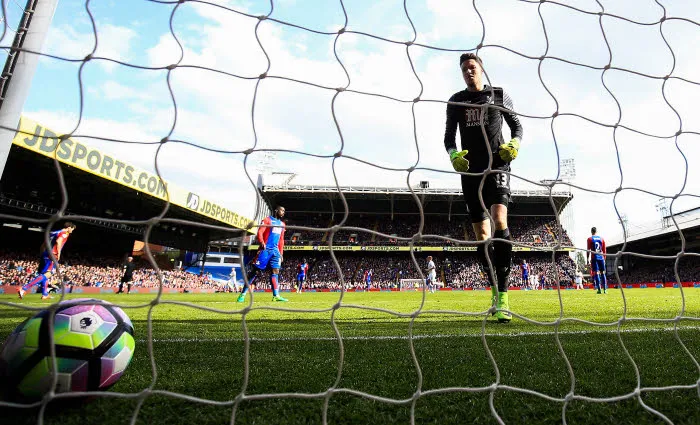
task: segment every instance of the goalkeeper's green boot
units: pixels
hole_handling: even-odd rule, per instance
[[[498,322],[505,323],[510,322],[512,318],[510,312],[500,310],[509,310],[508,293],[506,292],[500,292],[498,295],[498,299],[497,308],[501,309],[495,313],[496,319],[497,317]]]
[[[242,294],[237,298],[237,302],[240,303],[245,302],[245,294]]]
[[[287,302],[289,301],[285,298],[282,298],[284,297],[277,295],[279,296],[273,296],[272,301],[275,302]]]

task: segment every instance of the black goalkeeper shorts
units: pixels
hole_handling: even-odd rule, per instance
[[[507,206],[510,200],[510,175],[504,172],[495,172],[486,175],[483,188],[481,192],[485,206],[488,210],[492,205],[499,204]],[[462,175],[462,187],[464,197],[470,217],[472,223],[476,223],[481,222],[487,219],[487,215],[481,204],[479,197],[479,189],[483,176],[468,176]]]

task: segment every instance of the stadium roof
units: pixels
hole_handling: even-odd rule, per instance
[[[162,182],[154,175],[123,162],[110,155],[91,148],[83,143],[67,139],[56,149],[57,134],[30,120],[23,118],[20,127],[24,133],[17,132],[0,185],[0,213],[7,216],[46,219],[57,211],[62,201],[60,188],[53,159],[54,154],[62,164],[61,168],[68,193],[67,213],[117,220],[147,220],[160,214],[164,208],[167,189],[171,204],[166,217],[235,229],[242,227],[251,220],[199,197],[193,193]],[[198,226],[163,222],[154,227],[150,235],[150,242],[162,245],[187,249],[206,249],[206,244],[211,240],[234,236],[229,232],[204,228]],[[132,234],[134,239],[143,239],[145,225],[120,224],[97,219],[88,221],[92,227]],[[6,223],[22,221],[1,217],[0,221]]]
[[[686,243],[686,251],[691,252],[700,252],[700,215],[690,216],[692,217],[676,215],[677,228],[669,219],[666,226],[661,226],[657,223],[656,225],[641,230],[627,237],[627,245],[624,251],[630,251],[634,252],[658,255],[675,255],[681,250],[681,241],[679,233],[679,228],[682,232]],[[618,237],[609,244],[608,249],[611,253],[617,252],[622,248],[623,242],[622,238]]]
[[[278,184],[274,185],[265,185],[259,176],[259,188],[262,196],[270,208],[280,204],[290,211],[324,213],[339,212],[345,209],[340,193],[341,192],[347,201],[351,213],[392,214],[418,213],[418,209],[414,194],[418,197],[426,214],[441,214],[466,215],[466,209],[461,190],[452,188],[433,188],[383,187],[349,186],[338,188],[334,186]],[[550,203],[549,190],[512,190],[512,204],[508,207],[511,215],[527,215],[554,216],[555,212]],[[568,191],[553,191],[551,197],[557,210],[561,212],[574,195]]]
[[[202,217],[211,219],[222,224],[243,229],[247,228],[251,220],[212,201],[204,199],[195,193],[164,181],[159,176],[132,165],[112,155],[89,146],[83,142],[79,142],[68,138],[59,143],[59,135],[29,118],[21,117],[18,131],[13,140],[13,145],[53,159],[57,158],[59,162],[79,169],[101,179],[110,181],[163,201],[169,200],[172,205],[187,209]]]

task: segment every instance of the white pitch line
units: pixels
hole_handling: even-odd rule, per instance
[[[154,338],[153,343],[170,342],[241,342],[244,338]],[[338,341],[337,337],[290,337],[268,338],[258,338],[252,337],[248,339],[252,342],[298,341]],[[409,340],[408,336],[383,336],[345,336],[341,338],[344,340],[375,341],[394,340]],[[481,338],[482,334],[441,335],[414,335],[412,339],[416,340],[423,339],[466,338]],[[554,336],[556,332],[518,332],[509,334],[486,334],[487,337],[509,337],[536,336]],[[559,335],[585,335],[599,333],[606,333],[613,334],[619,332],[616,330],[580,330],[576,331],[566,331],[558,332]],[[672,329],[658,328],[645,328],[640,329],[630,329],[618,331],[622,333],[668,332],[674,331]],[[679,328],[679,331],[692,330],[700,330],[700,326],[684,326]],[[139,339],[138,342],[146,343],[147,339]]]

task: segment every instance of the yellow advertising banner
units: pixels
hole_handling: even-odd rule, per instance
[[[166,182],[154,174],[129,164],[111,155],[69,138],[59,143],[59,135],[51,130],[28,118],[22,117],[20,121],[20,127],[13,140],[13,144],[23,148],[51,158],[55,158],[60,162],[77,168],[86,172],[162,200],[169,198],[171,203],[195,212],[201,215],[244,230],[252,220],[237,213],[201,197],[194,193]]]
[[[313,247],[311,246],[288,245],[287,245],[284,248],[285,251],[309,251],[313,249]],[[252,250],[254,249],[257,250],[259,246],[257,245],[250,245],[248,249]]]

